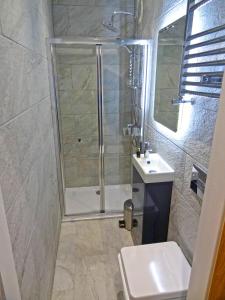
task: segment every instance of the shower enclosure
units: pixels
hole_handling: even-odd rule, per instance
[[[144,99],[146,98],[147,68],[150,45],[148,40],[124,40],[94,39],[76,40],[55,38],[49,41],[51,68],[53,81],[54,99],[56,104],[59,139],[59,146],[61,169],[61,177],[63,189],[63,212],[65,216],[86,217],[114,215],[122,214],[124,200],[131,198],[131,156],[135,142],[139,142],[143,137],[144,107]]]

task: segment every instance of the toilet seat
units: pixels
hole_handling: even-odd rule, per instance
[[[161,243],[127,247],[121,249],[119,256],[119,261],[121,274],[124,288],[124,292],[126,300],[140,299],[145,300],[181,299],[185,299],[187,292],[191,269],[179,246],[174,242],[164,242],[166,243]]]

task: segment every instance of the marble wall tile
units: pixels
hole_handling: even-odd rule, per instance
[[[130,170],[130,156],[122,156],[118,157],[108,156],[105,159],[105,175],[117,175],[121,173],[120,171],[123,170],[127,169],[126,168]]]
[[[72,5],[77,6],[75,5],[84,6],[91,6],[95,4],[95,0],[52,0],[53,4],[69,5],[71,6]]]
[[[75,128],[74,116],[72,115],[68,115],[70,116],[65,116],[61,118],[61,132],[62,140],[63,144],[67,144],[72,143],[75,141],[75,136],[74,132]]]
[[[96,65],[96,47],[92,45],[77,45],[72,47],[66,46],[61,47],[63,46],[56,45],[55,50],[56,48],[56,59],[58,64],[69,65],[87,65],[85,64],[92,65]],[[113,55],[116,57],[117,52]]]
[[[43,180],[44,176],[48,177],[56,183],[56,163],[54,157],[54,153],[52,131],[50,126],[51,122],[51,116],[49,99],[47,99],[39,105],[35,106],[32,112],[28,112],[8,125],[1,127],[0,134],[5,146],[1,154],[1,168],[3,171],[1,178],[1,183],[3,187],[3,192],[9,228],[17,271],[19,283],[21,283],[26,257],[30,244],[30,240],[32,235],[37,212],[37,206],[39,202],[43,188],[51,191],[50,196],[54,191],[54,202],[59,205],[57,198],[57,186],[51,183],[47,184],[47,179]],[[5,181],[7,177],[12,179],[14,183],[7,188]],[[48,196],[44,200],[48,205]],[[39,122],[40,114],[42,117],[42,122]],[[44,172],[41,173],[44,165],[45,167]],[[7,193],[10,187],[11,192]],[[11,183],[8,180],[8,185]],[[40,221],[38,217],[37,222]],[[49,140],[51,143],[49,146]]]
[[[89,137],[93,136],[96,137],[98,136],[98,132],[97,115],[95,114],[80,114],[78,115],[72,115],[66,116],[62,118],[62,135],[63,143],[74,143],[78,138]]]
[[[16,188],[21,188],[21,184],[26,177],[34,162],[37,156],[41,156],[44,145],[45,139],[49,137],[51,129],[50,109],[49,98],[46,99],[29,111],[26,112],[22,117],[18,117],[15,122],[8,123],[0,128],[0,136],[2,148],[0,153],[1,177],[1,181],[3,188],[3,195],[6,207],[6,211],[11,205],[15,196],[14,192],[10,192],[12,184]],[[42,119],[40,123],[40,115]],[[10,196],[12,193],[12,199]]]
[[[168,239],[177,241],[181,247],[185,256],[186,256],[190,263],[192,262],[193,255],[198,228],[199,218],[200,217],[199,212],[194,209],[178,190],[174,189],[173,190],[170,217],[170,224],[169,228]]]
[[[190,117],[188,130],[186,132],[182,137],[176,140],[176,143],[185,151],[191,155],[203,165],[207,167],[210,157],[210,153],[213,137],[217,115],[216,111],[206,110],[200,105],[193,105],[190,110]]]
[[[95,0],[95,5],[98,6],[109,6],[115,9],[124,9],[133,8],[134,6],[134,0]]]
[[[76,137],[91,136],[98,136],[98,123],[97,114],[87,114],[83,115],[75,115],[74,119],[75,125],[74,133]]]
[[[72,65],[96,65],[96,50],[95,46],[91,45],[78,45],[71,47],[63,47],[58,45],[55,47],[56,51],[56,59],[59,64]],[[129,62],[129,58],[128,53],[126,48],[122,47],[104,45],[103,50],[102,56],[103,60],[103,65],[127,65]]]
[[[119,154],[120,155],[129,155],[131,152],[131,138],[127,136],[123,136],[119,135],[120,136],[115,135],[111,136],[113,135],[108,136],[106,135],[104,136],[105,146],[105,155],[106,157],[109,156],[113,154],[115,154],[115,156]]]
[[[72,66],[70,65],[59,64],[58,66],[57,64],[57,82],[59,91],[63,91],[72,90],[73,86],[72,79]]]
[[[169,239],[177,241],[190,262],[192,261],[196,236],[198,228],[198,224],[201,211],[201,201],[194,195],[190,189],[190,182],[193,162],[207,170],[210,154],[218,108],[218,101],[214,99],[210,99],[202,97],[194,97],[196,104],[192,106],[184,107],[182,112],[184,117],[182,125],[182,130],[177,134],[172,134],[160,128],[156,124],[152,118],[152,112],[154,97],[152,92],[149,99],[148,111],[146,113],[146,136],[152,143],[153,150],[157,151],[175,170],[175,177],[172,200],[169,230]],[[186,1],[176,1],[165,0],[161,1],[143,2],[144,8],[144,13],[142,21],[138,29],[137,34],[150,37],[156,40],[156,29],[160,26],[165,23],[168,13],[173,13],[182,5],[186,6]],[[200,26],[193,26],[194,30],[205,30],[213,24],[221,24],[224,17],[224,3],[219,0],[210,5],[203,5],[199,11],[199,15],[195,15],[193,24],[197,24],[201,19]],[[171,52],[170,61],[173,61],[173,57],[174,53]],[[209,11],[211,7],[212,13],[209,18]],[[221,10],[218,7],[223,6]],[[146,17],[149,13],[149,19]],[[169,47],[165,50],[169,51]]]
[[[32,105],[49,96],[48,73],[47,61],[41,56],[30,51],[10,40],[4,37],[0,36],[0,60],[1,66],[0,75],[1,79],[0,84],[1,103],[0,111],[1,125],[16,115],[22,112]]]
[[[70,29],[69,18],[69,7],[60,5],[53,5],[53,13],[54,35],[57,36],[63,36],[68,35],[69,27]]]
[[[96,119],[92,118],[97,111],[96,94],[96,52],[94,47],[78,46],[72,48],[68,48],[56,47],[58,71],[60,112],[62,117],[62,133],[65,164],[64,171],[67,183],[71,186],[87,185],[91,182],[98,183],[98,177],[90,176],[86,173],[86,178],[78,176],[78,170],[81,166],[76,159],[79,155],[83,157],[87,157],[88,153],[92,159],[96,159],[97,151],[97,145],[98,131]],[[104,46],[103,52],[104,100],[104,133],[107,140],[105,144],[107,155],[129,155],[130,151],[130,142],[122,137],[124,127],[131,122],[131,92],[127,90],[126,84],[123,79],[128,77],[128,70],[129,56],[126,48],[110,47]],[[113,0],[114,1],[97,0],[93,2],[87,0],[83,2],[75,0],[55,0],[53,3],[54,31],[56,36],[66,36],[70,35],[78,37],[102,36],[111,37],[119,35],[111,32],[104,28],[101,24],[103,20],[110,20],[111,15],[114,10],[124,9],[132,12],[134,8],[134,1],[126,0],[121,1]],[[133,31],[133,18],[119,17],[115,21],[115,25],[122,28],[120,33],[127,36],[129,32]],[[128,171],[121,175],[124,178]],[[118,182],[119,174],[115,174]]]
[[[64,159],[65,181],[66,187],[73,187],[90,186],[94,186],[99,184],[98,174],[99,162],[98,157],[93,158],[81,157],[80,158],[76,157],[74,158],[66,158]]]
[[[93,90],[94,90],[97,88],[96,81],[97,83],[96,72],[96,66],[94,65],[72,65],[72,84],[74,89]]]
[[[108,184],[126,184],[130,183],[130,177],[131,171],[130,167],[131,163],[131,159],[129,155],[125,156],[111,156],[107,155],[105,158],[105,169],[104,173],[105,177],[105,183]]]
[[[60,91],[59,94],[59,100],[60,112],[61,116],[71,115],[82,114],[87,114],[91,113],[93,114],[97,114],[97,98],[96,91],[94,90],[74,90],[76,89],[71,90],[67,89],[68,90]]]
[[[97,137],[93,136],[89,136],[89,137],[75,138],[73,142],[65,144],[63,144],[63,150],[64,156],[65,158],[78,157],[97,157],[99,154],[99,142]]]
[[[21,0],[17,1],[11,0],[9,1],[3,1],[0,14],[3,35],[32,50],[46,57],[46,53],[45,38],[49,37],[49,31],[47,25],[48,20],[43,10],[45,8],[42,6],[43,0],[41,3],[36,1],[25,1]]]
[[[0,299],[5,300],[6,300],[4,290],[2,279],[1,274],[0,275]]]
[[[104,90],[123,90],[124,84],[124,78],[128,78],[128,67],[121,68],[120,65],[105,65],[103,70],[104,74],[103,80]]]
[[[69,36],[90,37],[116,37],[122,35],[123,37],[127,36],[131,36],[133,33],[133,25],[134,21],[132,17],[126,16],[121,17],[116,17],[115,21],[115,25],[118,29],[118,34],[105,28],[102,24],[103,20],[107,22],[110,20],[112,13],[115,9],[124,9],[128,11],[133,12],[133,5],[126,5],[125,1],[115,4],[115,1],[110,1],[110,4],[104,3],[101,1],[97,1],[96,5],[72,5],[68,6],[68,4],[62,5],[53,4],[53,8],[54,31],[56,36],[61,36],[65,35]]]
[[[54,267],[61,218],[60,213],[59,200],[53,132],[48,74],[48,69],[46,47],[46,38],[52,33],[49,1],[10,0],[1,2],[0,19],[1,27],[0,34],[0,61],[1,65],[0,78],[0,115],[1,119],[0,130],[0,163],[1,171],[0,180],[2,188],[4,202],[16,268],[22,299],[40,299],[47,300],[51,298],[51,291],[53,279]]]
[[[119,114],[105,114],[104,117],[104,134],[110,136],[115,135],[119,135]]]

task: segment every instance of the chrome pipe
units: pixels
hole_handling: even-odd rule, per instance
[[[225,72],[221,72],[217,71],[219,72],[186,72],[182,74],[182,77],[195,77],[210,76],[223,77],[224,73]]]
[[[53,38],[49,39],[49,44],[70,46],[75,45],[101,45],[126,46],[139,45],[143,46],[152,44],[150,40],[138,39],[122,39],[118,38],[114,39],[110,38],[81,38],[77,39],[72,37],[60,37],[56,38]]]
[[[184,69],[198,67],[204,67],[219,66],[224,66],[225,64],[225,60],[218,60],[216,61],[201,62],[199,63],[188,63],[183,65],[183,67]]]
[[[221,82],[219,83],[211,83],[197,82],[187,81],[183,81],[182,84],[184,86],[193,86],[204,87],[217,88],[221,88],[222,83]]]
[[[218,49],[207,51],[192,54],[188,54],[184,56],[184,60],[196,58],[201,57],[216,55],[225,54],[225,48],[222,48]]]
[[[191,50],[197,48],[201,47],[215,44],[223,42],[225,42],[225,36],[221,36],[221,37],[216,38],[206,41],[190,45],[185,46],[185,51]]]
[[[225,24],[223,25],[222,25],[206,30],[196,34],[190,35],[187,37],[187,41],[190,41],[197,38],[202,37],[209,34],[221,31],[225,29]]]
[[[201,6],[207,3],[208,2],[213,1],[211,0],[203,0],[197,3],[192,5],[192,6],[188,9],[192,12]]]
[[[99,175],[100,197],[100,213],[104,213],[105,211],[105,193],[104,172],[104,127],[103,123],[104,113],[104,109],[103,88],[103,82],[102,61],[102,46],[100,45],[96,45],[96,49],[97,69],[97,92],[98,114],[98,121],[99,143]]]
[[[215,98],[219,99],[220,97],[220,93],[209,93],[205,92],[191,91],[186,89],[182,89],[184,90],[181,90],[181,95],[189,94],[193,95],[202,96],[213,98]]]

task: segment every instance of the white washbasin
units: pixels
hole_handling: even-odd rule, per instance
[[[174,180],[174,171],[165,161],[159,154],[155,153],[150,153],[149,158],[145,158],[142,154],[140,158],[137,158],[136,154],[133,155],[133,157],[132,162],[138,172],[145,183],[169,182],[170,182]]]

